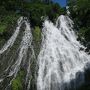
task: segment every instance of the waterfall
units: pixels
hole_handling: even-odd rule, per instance
[[[39,66],[37,81],[37,90],[69,90],[68,85],[68,83],[76,78],[76,73],[79,72],[84,72],[84,68],[87,63],[90,59],[90,56],[86,53],[84,51],[85,47],[82,45],[77,41],[77,37],[74,31],[73,30],[73,24],[74,24],[72,20],[67,16],[61,15],[58,19],[56,23],[56,26],[51,22],[47,20],[46,19],[43,25],[42,34],[42,43],[41,50],[38,57],[38,68]],[[84,81],[84,77],[82,74],[79,79],[78,83],[74,83],[76,84],[76,86]],[[65,85],[65,84],[67,84],[67,89]],[[83,48],[83,50],[80,49]],[[74,85],[73,86],[74,88]]]
[[[0,51],[0,55],[1,54],[4,52],[13,45],[19,33],[19,32],[23,18],[24,17],[21,17],[19,18],[17,24],[18,22],[18,25],[13,35],[12,36],[3,47]]]
[[[16,75],[20,67],[20,65],[24,56],[26,56],[28,49],[29,46],[31,46],[32,38],[31,32],[30,29],[29,25],[30,27],[29,22],[28,24],[25,20],[26,27],[25,34],[22,38],[21,44],[19,48],[20,48],[19,55],[18,53],[18,58],[14,65],[13,65],[11,69],[12,69],[10,73],[9,74],[10,77],[12,74]]]
[[[55,25],[50,21],[49,20],[45,20],[43,24],[42,35],[42,39],[40,51],[36,62],[36,55],[34,50],[35,48],[33,44],[33,37],[29,21],[26,17],[20,17],[17,22],[17,26],[12,36],[11,37],[4,45],[0,50],[0,90],[11,90],[11,86],[14,79],[16,79],[22,69],[24,71],[24,75],[22,83],[23,87],[24,90],[29,90],[33,89],[33,90],[37,88],[37,90],[76,90],[77,87],[84,83],[85,78],[84,73],[85,69],[89,67],[90,57],[85,51],[85,47],[83,45],[82,46],[78,40],[77,42],[77,36],[74,30],[74,24],[72,20],[67,16],[62,15],[57,18],[56,25]],[[34,66],[36,67],[31,67]]]
[[[31,59],[35,58],[35,56],[32,44],[32,37],[33,39],[32,35],[29,20],[28,22],[27,18],[23,17],[19,17],[21,18],[17,21],[18,24],[14,33],[11,37],[3,47],[0,51],[0,55],[1,53],[0,57],[2,62],[1,63],[0,63],[2,66],[2,70],[1,68],[2,73],[1,71],[0,76],[1,74],[0,79],[0,83],[7,82],[4,80],[8,80],[6,81],[11,83],[6,83],[6,85],[2,88],[6,88],[4,89],[7,90],[8,86],[10,86],[13,80],[14,79],[15,79],[18,73],[22,67],[26,70],[25,73],[26,71],[25,87],[28,90],[30,89],[30,78],[31,74],[30,67]],[[7,65],[8,66],[4,66],[4,63],[3,62],[7,62],[9,62],[9,64],[7,63]],[[22,24],[23,25],[26,27],[22,27],[24,28],[24,32],[21,28]],[[3,69],[3,66],[6,68]],[[2,65],[2,63],[3,63],[3,65]],[[8,58],[8,61],[7,60]],[[8,78],[10,79],[7,79]]]

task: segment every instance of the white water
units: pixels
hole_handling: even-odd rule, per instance
[[[11,37],[3,47],[0,51],[0,54],[4,53],[8,48],[12,47],[19,33],[20,28],[22,23],[23,17],[20,17],[17,22],[18,24],[18,25],[14,33]]]
[[[69,83],[72,79],[76,79],[75,78],[76,73],[80,71],[83,72],[85,64],[90,61],[90,56],[85,53],[85,52],[80,50],[81,46],[82,48],[86,48],[80,44],[77,40],[77,36],[75,34],[73,30],[73,23],[71,19],[67,16],[65,16],[61,15],[58,19],[56,23],[56,26],[52,25],[54,24],[52,23],[47,20],[44,23],[44,25],[42,31],[42,45],[40,53],[38,57],[38,65],[39,67],[37,81],[37,90],[64,90],[64,86],[62,85],[65,83]],[[81,81],[82,79],[81,83],[82,82],[84,78],[82,76]]]
[[[67,16],[65,16],[61,15],[58,19],[56,23],[56,26],[51,23],[50,21],[46,20],[44,23],[42,33],[42,44],[40,53],[38,57],[38,65],[39,67],[37,81],[37,90],[64,90],[64,83],[68,83],[72,80],[76,78],[76,73],[79,72],[83,72],[86,64],[90,60],[90,56],[85,53],[85,52],[80,50],[81,48],[85,49],[86,48],[77,41],[77,36],[76,36],[74,31],[73,30],[73,21]],[[21,67],[22,64],[22,66],[27,65],[26,67],[27,71],[25,82],[26,88],[28,90],[30,89],[31,77],[31,72],[30,68],[31,64],[31,59],[35,58],[35,56],[32,44],[32,37],[30,25],[27,19],[24,19],[22,16],[18,21],[18,25],[14,33],[11,37],[3,47],[0,51],[0,54],[4,53],[7,50],[13,46],[20,32],[20,28],[23,22],[26,26],[22,39],[22,40],[18,49],[19,51],[17,57],[16,59],[15,57],[15,63],[11,63],[8,69],[6,70],[10,69],[10,73],[9,71],[8,76],[4,76],[6,77],[0,79],[0,83],[4,81],[5,78],[7,77],[13,77],[9,85],[11,84],[13,79],[15,78]],[[81,80],[82,83],[84,79],[83,75],[80,80]],[[31,52],[32,52],[32,54],[28,53]],[[27,56],[29,56],[28,58],[27,60]],[[30,50],[32,51],[29,51]],[[30,55],[27,55],[28,54]],[[6,88],[7,90],[7,87]]]
[[[17,74],[20,70],[21,66],[25,66],[25,67],[27,71],[26,70],[27,74],[26,72],[26,78],[25,76],[26,79],[25,84],[29,84],[25,86],[28,86],[27,89],[28,90],[30,89],[30,79],[31,75],[30,70],[30,64],[31,66],[30,62],[31,58],[34,58],[35,56],[33,48],[31,44],[32,42],[32,35],[29,20],[28,22],[27,18],[22,17],[17,21],[18,23],[18,25],[14,33],[4,46],[0,51],[0,54],[4,53],[4,52],[13,46],[19,34],[21,29],[20,28],[23,24],[24,22],[25,24],[25,30],[22,36],[22,39],[20,43],[19,47],[17,47],[18,53],[16,54],[18,54],[16,58],[15,57],[15,62],[14,63],[10,63],[9,67],[5,70],[7,72],[7,76],[3,76],[6,77],[2,79],[0,79],[0,83],[4,81],[5,78],[8,77],[12,77],[10,76],[14,77],[10,80],[10,84],[9,82],[5,89],[7,90],[8,86],[10,86],[13,80],[17,75]],[[31,52],[32,52],[32,54],[28,54]],[[28,56],[30,57],[27,57]]]
[[[67,13],[68,17],[70,15],[69,6],[66,6]]]
[[[32,54],[32,55],[33,56],[29,57],[29,61],[28,65],[26,78],[25,83],[27,86],[27,90],[30,90],[30,86],[32,77],[30,67],[31,67],[31,63],[30,63],[32,58],[34,61],[36,59],[35,54],[33,47],[34,46],[31,46]],[[28,82],[28,86],[27,84]],[[33,62],[33,61],[32,60],[32,62]]]
[[[4,81],[2,80],[4,79],[0,79],[0,82]]]
[[[32,36],[31,32],[30,25],[27,21],[25,21],[26,27],[25,33],[22,39],[20,47],[19,46],[20,50],[18,56],[18,58],[15,63],[12,67],[11,72],[10,71],[9,76],[10,76],[14,75],[12,74],[17,75],[17,73],[20,68],[21,63],[24,57],[25,56],[26,56],[28,49],[31,45],[32,40]]]

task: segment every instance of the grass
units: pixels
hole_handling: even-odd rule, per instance
[[[21,15],[14,13],[16,12],[9,12],[4,15],[0,14],[0,46],[1,46],[3,42],[4,44],[4,40],[5,42],[8,38],[9,40],[9,38],[12,34],[13,30],[15,27],[14,25],[16,24],[17,20],[20,16]]]
[[[6,29],[7,25],[1,25],[0,23],[0,33],[2,34]]]
[[[12,81],[11,88],[11,90],[23,90],[23,83],[25,74],[24,70],[21,70],[18,74],[16,78]]]
[[[40,42],[41,38],[41,28],[40,30],[39,26],[36,26],[34,30],[33,31],[33,37],[35,42]]]
[[[13,25],[17,20],[17,19],[21,16],[14,13],[9,14],[11,13],[8,14],[3,16],[0,16],[0,33],[2,33],[6,31],[7,31],[7,29],[8,27]]]

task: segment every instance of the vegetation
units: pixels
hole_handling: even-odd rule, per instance
[[[55,21],[56,18],[61,14],[65,14],[65,10],[59,6],[59,4],[51,2],[53,1],[51,0],[30,0],[30,2],[28,2],[25,0],[1,0],[0,3],[0,46],[2,42],[3,43],[12,35],[13,31],[12,31],[14,27],[15,24],[16,26],[16,22],[19,17],[23,15],[24,16],[28,17],[30,19],[31,25],[33,28],[33,32],[32,30],[33,36],[33,38],[34,48],[37,55],[36,56],[38,55],[40,47],[41,37],[41,31],[42,23],[47,16],[50,20]],[[24,80],[25,73],[22,69],[18,74],[16,78],[12,81],[11,88],[11,90],[23,90]],[[34,73],[36,73],[32,70],[34,70],[36,66],[36,62],[37,61],[33,60],[33,66],[31,68],[33,76],[34,78]],[[32,79],[32,83],[31,88],[34,88],[35,85],[34,80],[35,79]]]
[[[21,16],[19,15],[14,12],[1,11],[0,12],[1,12],[0,15],[0,48],[2,46],[5,41],[9,39],[9,38],[12,34],[14,30],[15,27],[14,24],[15,26],[17,19]],[[3,13],[5,12],[5,14]]]
[[[36,26],[34,30],[33,31],[33,35],[35,43],[36,42],[40,42],[41,38],[41,31],[40,27]]]
[[[11,90],[23,90],[23,85],[25,74],[25,73],[22,69],[18,74],[16,78],[12,81],[11,88]]]
[[[48,17],[50,20],[54,21],[55,19],[56,18],[61,14],[66,12],[64,12],[64,8],[63,10],[58,4],[51,3],[49,4],[41,2],[32,3],[34,2],[28,3],[26,2],[23,6],[24,12],[22,12],[23,14],[29,17],[31,22],[32,26],[40,26],[41,28],[42,24],[42,21],[44,17]]]
[[[71,14],[71,16],[73,19],[75,23],[78,27],[79,31],[79,36],[85,38],[85,41],[90,42],[90,0],[67,0]]]
[[[33,27],[37,26],[41,27],[42,25],[42,21],[46,18],[44,17],[48,17],[50,20],[54,21],[56,17],[57,18],[60,14],[64,13],[63,14],[65,13],[65,10],[58,5],[58,4],[51,2],[53,0],[30,0],[30,2],[27,2],[27,0],[1,0],[0,3],[0,39],[1,37],[0,41],[1,39],[5,39],[5,40],[9,38],[6,38],[11,36],[11,29],[9,28],[13,28],[10,26],[14,26],[14,25],[18,18],[22,15],[28,17],[30,20],[32,28]]]
[[[42,22],[41,17],[43,16],[47,17],[45,16],[48,16],[50,20],[54,21],[55,18],[58,18],[56,17],[63,13],[64,14],[65,13],[64,9],[59,6],[59,4],[51,2],[53,0],[30,0],[30,2],[25,2],[28,0],[24,1],[26,0],[1,0],[0,6],[1,4],[2,7],[1,9],[2,11],[4,7],[4,10],[9,11],[13,11],[17,13],[21,13],[19,14],[29,17],[31,22],[32,26],[37,26],[37,25],[41,26]],[[4,14],[6,13],[5,11]]]
[[[89,44],[90,40],[90,0],[67,0],[68,5],[71,13],[71,17],[72,17],[75,23],[75,26],[76,24],[78,29],[79,39],[84,43],[82,44],[86,45],[88,50],[86,51],[89,51],[90,49],[90,42]],[[90,90],[90,70],[86,71],[85,72],[85,83],[82,85],[77,89],[75,90]]]
[[[40,50],[41,42],[41,28],[39,26],[35,26],[35,27],[32,32],[33,36],[33,41],[34,49],[36,53],[35,53],[37,58],[38,55]]]
[[[0,21],[0,33],[1,33],[5,32],[8,26],[10,26],[10,24],[13,25],[16,21],[19,16],[20,15],[17,15],[14,13],[10,14],[7,14],[7,16],[5,15],[0,17],[1,18]]]
[[[0,3],[0,42],[1,42],[8,39],[11,36],[12,32],[10,28],[14,28],[13,27],[17,20],[21,15],[28,17],[30,19],[31,25],[34,28],[32,32],[33,34],[33,39],[35,46],[34,44],[35,52],[37,53],[36,57],[38,55],[41,39],[41,29],[43,20],[47,17],[48,18],[52,21],[54,22],[57,17],[62,14],[66,14],[65,11],[65,9],[60,7],[59,4],[51,2],[53,1],[51,0],[30,0],[30,2],[26,2],[25,0],[1,0]],[[86,42],[90,42],[90,0],[67,0],[67,3],[69,7],[71,14],[71,16],[76,24],[78,29],[79,35],[79,36],[82,40],[83,37]],[[25,72],[22,69],[18,74],[16,78],[12,81],[12,85],[11,86],[12,90],[21,90],[23,89],[23,85]],[[87,85],[84,85],[78,89],[81,90],[88,90],[90,89],[86,89],[86,86]],[[32,63],[36,64],[36,62],[34,62]],[[90,88],[90,87],[87,87],[88,88]],[[32,66],[31,68],[33,68]]]

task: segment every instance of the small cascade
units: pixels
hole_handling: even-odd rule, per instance
[[[12,36],[11,37],[4,45],[0,50],[0,90],[11,90],[13,81],[18,79],[16,78],[19,77],[20,77],[20,86],[22,83],[22,86],[23,90],[29,90],[33,89],[42,90],[74,90],[82,84],[83,84],[85,79],[84,72],[86,69],[87,71],[89,66],[90,60],[90,56],[85,52],[85,48],[83,45],[82,46],[78,40],[77,42],[77,36],[75,32],[74,33],[74,28],[73,26],[74,24],[72,20],[67,16],[62,15],[57,18],[56,25],[55,25],[50,21],[49,20],[45,20],[43,24],[42,35],[42,39],[40,51],[41,52],[37,51],[38,48],[39,48],[39,44],[38,43],[37,48],[35,44],[37,44],[33,42],[33,37],[29,21],[28,20],[26,17],[20,17],[17,22],[17,26]],[[39,53],[39,56],[38,53],[36,52],[40,52]],[[37,59],[37,61],[36,62],[36,57]],[[41,42],[36,42],[39,43],[40,43]],[[38,56],[38,59],[37,56],[37,54]]]
[[[25,33],[23,37],[22,38],[21,44],[19,48],[20,49],[19,52],[18,57],[14,65],[13,65],[9,74],[9,76],[12,76],[14,74],[16,76],[19,69],[20,69],[20,65],[24,57],[25,56],[26,56],[29,46],[31,46],[32,38],[32,36],[29,23],[28,24],[25,20],[26,28]]]
[[[72,84],[68,84],[73,80],[77,78],[77,75],[75,75],[79,72],[83,72],[84,72],[84,68],[87,63],[89,62],[90,58],[90,56],[86,53],[84,51],[85,47],[82,45],[77,41],[77,37],[74,31],[73,30],[73,24],[74,24],[72,20],[67,16],[61,15],[58,19],[56,23],[56,26],[51,22],[47,20],[45,20],[42,31],[42,43],[41,50],[38,57],[38,65],[39,67],[37,81],[37,90],[70,90],[70,87],[74,86],[76,87],[82,83],[84,82],[84,75],[81,73],[80,74],[80,76],[78,80],[78,85],[76,80],[73,85]],[[83,50],[80,50],[80,48],[83,48]],[[72,90],[77,89],[73,88],[75,89],[71,89]]]
[[[17,23],[18,23],[18,25],[14,33],[11,37],[3,47],[0,51],[0,54],[4,53],[8,48],[12,47],[12,46],[14,43],[19,33],[20,28],[22,23],[23,17],[20,17]]]
[[[14,33],[4,46],[0,51],[0,55],[1,53],[0,57],[2,62],[0,64],[2,64],[2,73],[0,75],[0,82],[2,86],[3,86],[4,81],[7,84],[3,87],[1,88],[0,86],[0,89],[4,89],[3,88],[6,90],[8,90],[8,89],[12,82],[16,77],[22,68],[25,70],[25,77],[22,79],[25,79],[25,83],[24,83],[26,90],[29,90],[30,88],[30,82],[31,72],[30,68],[31,62],[32,59],[36,57],[35,56],[32,44],[32,35],[29,21],[26,19],[28,18],[22,17],[18,20],[18,25]],[[7,66],[5,67],[3,62],[7,62]],[[21,29],[21,28],[23,24],[23,28],[25,29]],[[5,56],[6,54],[6,58]],[[3,67],[4,65],[4,69]]]

